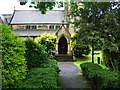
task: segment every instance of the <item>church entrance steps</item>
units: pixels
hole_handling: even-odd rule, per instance
[[[62,54],[61,55],[55,56],[55,59],[60,62],[66,62],[75,61],[73,58],[73,56],[69,56]]]

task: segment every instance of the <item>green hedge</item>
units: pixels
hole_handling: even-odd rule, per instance
[[[10,28],[11,27],[9,27],[5,25],[1,25],[2,27],[2,87],[5,88],[9,88],[15,85],[16,84],[21,83],[19,82],[23,79],[25,79],[26,71],[26,63],[24,55],[25,55],[25,45],[21,38],[13,34]]]
[[[42,35],[36,39],[36,42],[42,45],[46,46],[46,50],[49,54],[53,53],[51,54],[55,54],[56,44],[57,37],[54,35],[46,34],[44,34]]]
[[[43,64],[43,68],[34,68],[29,71],[27,79],[25,80],[18,86],[15,88],[39,88],[41,90],[53,90],[57,88],[58,89],[59,87],[59,89],[61,88],[57,85],[58,73],[56,70],[57,66],[58,67],[55,61],[53,60],[49,60],[49,63],[44,65]]]
[[[80,65],[84,75],[85,75],[90,82],[90,83],[92,87],[92,88],[101,90],[105,89],[109,89],[120,88],[120,83],[119,79],[120,81],[119,73],[114,71],[111,71],[107,69],[103,69],[102,67],[97,64],[95,64],[88,62],[90,63],[86,62],[88,63],[84,63]]]
[[[26,56],[27,66],[29,70],[33,68],[40,67],[41,67],[41,64],[46,63],[48,59],[48,57],[47,59],[48,55],[46,51],[45,50],[45,46],[42,45],[35,42],[34,41],[33,39],[29,38],[28,37],[25,41],[26,49],[25,58]]]
[[[42,68],[50,68],[53,72],[53,70],[57,72],[58,74],[60,71],[60,70],[57,64],[57,61],[53,59],[48,59],[47,62],[41,65]]]

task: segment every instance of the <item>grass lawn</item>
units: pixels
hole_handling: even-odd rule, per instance
[[[87,62],[92,62],[92,55],[90,54],[88,55],[87,55],[83,57],[79,58],[75,58],[76,62],[73,62],[76,66],[80,68],[80,64]],[[102,53],[100,51],[95,51],[96,53],[100,52],[99,54],[95,54],[94,57],[94,63],[98,63],[97,58],[100,57],[100,62],[103,61],[102,58]],[[103,65],[100,65],[104,68],[107,68]]]

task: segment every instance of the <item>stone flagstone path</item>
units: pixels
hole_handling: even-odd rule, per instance
[[[90,88],[88,83],[84,77],[84,75],[83,77],[81,72],[80,74],[80,69],[71,62],[58,62],[58,65],[61,71],[60,74],[58,81],[58,84],[64,88],[62,89],[72,89],[72,88],[80,90],[86,88],[88,88],[86,89]]]

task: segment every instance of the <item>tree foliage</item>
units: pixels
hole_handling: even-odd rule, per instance
[[[74,24],[75,27],[78,28],[78,31],[76,31],[76,36],[72,39],[74,39],[80,43],[91,45],[93,47],[94,44],[97,47],[101,46],[101,48],[105,50],[105,49],[109,49],[111,53],[112,52],[119,52],[120,41],[120,31],[119,29],[120,25],[119,21],[120,21],[119,17],[120,19],[120,6],[119,2],[114,3],[106,2],[93,2],[89,3],[86,2],[82,3],[82,7],[81,7],[76,3],[72,3],[71,5],[71,9],[69,14],[74,17],[74,21],[70,23]],[[113,57],[113,55],[110,59],[112,63],[114,62]],[[73,13],[73,12],[77,12],[78,13]],[[114,65],[116,65],[115,63]]]
[[[92,44],[92,41],[94,41],[94,45],[99,46],[103,46],[103,48],[109,48],[116,51],[117,48],[116,47],[115,48],[116,44],[114,44],[119,42],[118,38],[119,40],[119,16],[120,10],[117,8],[113,8],[113,6],[119,6],[119,4],[106,2],[93,2],[89,3],[85,2],[86,3],[83,3],[81,7],[76,3],[72,3],[71,5],[71,9],[69,13],[72,16],[74,16],[74,22],[71,22],[76,26],[74,27],[78,28],[77,34],[75,38],[76,39],[80,42],[83,43],[88,44]],[[72,13],[75,12],[76,12],[77,10],[77,13]],[[82,38],[79,38],[80,37]]]
[[[120,23],[119,24],[120,20],[119,17],[120,19],[119,13],[120,15],[120,10],[119,8],[120,4],[118,3],[113,3],[113,6],[114,4],[116,8],[113,9],[110,13],[105,15],[105,18],[101,19],[101,25],[104,31],[104,34],[102,38],[103,39],[102,44],[103,42],[103,58],[105,62],[106,66],[107,66],[115,70],[119,70],[120,72],[120,62],[119,58],[120,52],[120,29],[119,31]]]
[[[72,22],[77,29],[78,27],[78,30],[76,34],[77,34],[75,38],[75,40],[76,38],[78,42],[85,44],[91,44],[92,46],[92,42],[94,39],[94,44],[100,44],[101,40],[100,42],[100,36],[102,32],[100,32],[100,19],[103,18],[106,13],[108,13],[108,12],[110,8],[111,10],[110,3],[101,3],[93,2],[89,3],[85,2],[86,3],[82,3],[81,6],[79,4],[75,3],[71,3],[71,8],[69,14],[70,15],[74,17],[73,23],[72,21],[71,24]],[[74,13],[75,12],[77,13]],[[80,37],[82,38],[79,38]]]
[[[52,10],[55,6],[56,3],[54,2],[31,2],[30,8],[31,7],[33,7],[40,10],[42,14],[45,14],[47,10]]]
[[[52,10],[57,4],[58,8],[63,7],[63,2],[47,2],[43,1],[45,2],[39,1],[34,1],[34,2],[31,0],[31,3],[29,7],[32,7],[39,10],[42,14],[45,14],[47,10]],[[21,5],[25,5],[28,1],[29,0],[21,1],[23,0],[19,0],[20,4]]]
[[[79,58],[85,55],[88,55],[90,52],[91,51],[89,45],[84,45],[79,43],[75,40],[72,40],[72,38],[75,38],[73,37],[77,35],[75,33],[71,38],[71,45],[73,53],[76,58]]]
[[[24,55],[25,55],[25,45],[20,37],[17,36],[13,34],[9,27],[5,25],[1,25],[2,27],[2,84],[3,88],[9,88],[15,85],[16,84],[20,83],[21,80],[25,79],[26,71],[26,63]]]

